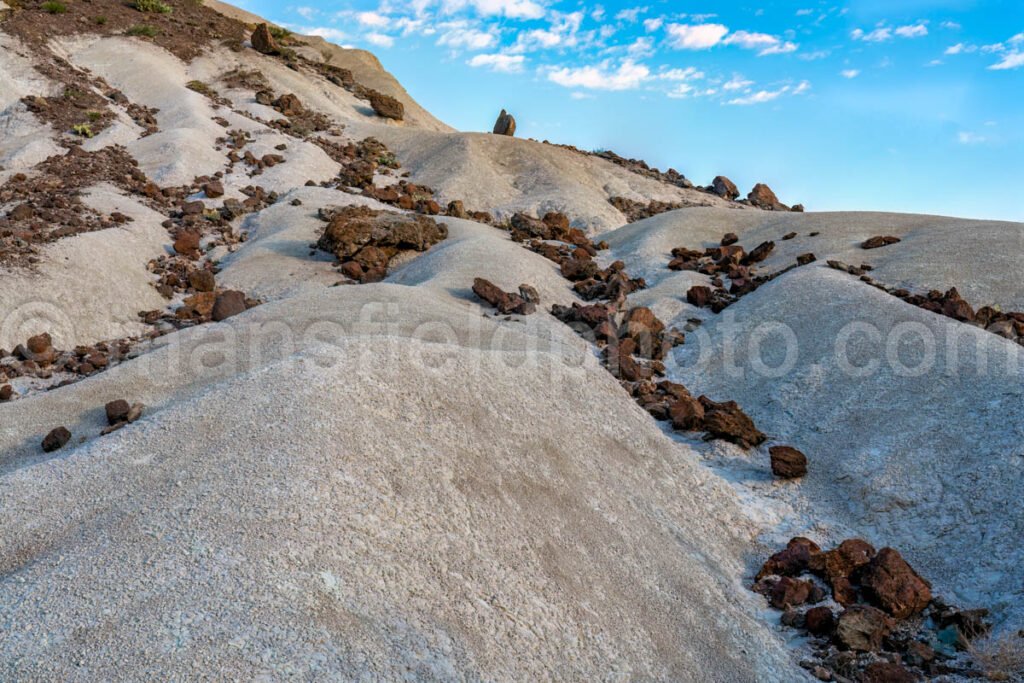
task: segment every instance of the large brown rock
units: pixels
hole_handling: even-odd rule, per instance
[[[363,249],[371,246],[381,250],[389,257],[401,250],[424,251],[434,244],[448,237],[447,227],[426,216],[376,210],[360,206],[347,206],[334,213],[317,245],[321,249],[334,254],[342,262],[351,260]]]
[[[835,549],[816,555],[810,559],[810,569],[827,580],[832,587],[834,599],[841,604],[848,605],[855,603],[858,595],[849,577],[858,569],[868,564],[875,555],[875,548],[862,539],[846,539]]]
[[[509,136],[514,136],[516,129],[516,122],[514,117],[506,112],[503,108],[497,119],[493,129],[494,134]]]
[[[260,23],[251,35],[251,43],[254,49],[263,54],[270,55],[275,55],[281,53],[266,23]]]
[[[805,627],[810,634],[818,636],[825,636],[829,635],[834,631],[836,624],[836,620],[831,608],[823,605],[808,610],[805,615]]]
[[[118,423],[127,421],[131,406],[126,400],[120,399],[114,401],[108,402],[105,406],[106,417],[109,425],[114,425]]]
[[[900,664],[889,662],[874,662],[867,666],[859,679],[860,683],[917,683],[923,679],[917,674],[912,672]]]
[[[703,429],[703,423],[705,412],[703,404],[688,394],[679,397],[669,405],[668,414],[674,429],[686,431],[695,431]]]
[[[370,104],[376,114],[381,117],[400,121],[404,119],[404,106],[400,101],[393,97],[375,90],[370,90],[367,94]]]
[[[808,581],[796,579],[789,577],[782,577],[773,587],[769,595],[769,602],[775,609],[782,609],[807,603],[811,597],[813,584]]]
[[[729,178],[720,175],[714,178],[712,185],[713,192],[721,197],[731,200],[737,199],[740,195],[738,188]]]
[[[43,451],[48,453],[58,450],[68,443],[72,435],[65,427],[61,426],[54,429],[45,436],[41,444]]]
[[[781,203],[770,187],[765,184],[759,183],[754,186],[747,198],[750,204],[763,210],[784,211],[789,211],[789,207]]]
[[[863,652],[874,652],[881,649],[884,638],[891,633],[895,626],[895,621],[879,609],[864,605],[856,605],[848,608],[839,616],[835,631],[835,639],[838,645],[845,649]]]
[[[517,314],[528,315],[536,312],[536,304],[523,298],[518,294],[505,292],[493,283],[483,278],[475,278],[472,290],[480,298],[493,306],[502,314]]]
[[[862,249],[874,249],[901,242],[900,238],[893,236],[875,236],[865,241],[862,245]]]
[[[883,548],[864,568],[859,575],[865,597],[873,604],[881,608],[898,619],[906,618],[923,611],[931,600],[931,593],[929,584],[917,574],[894,548]]]
[[[714,437],[728,441],[746,449],[756,447],[766,440],[766,435],[756,428],[755,424],[734,401],[719,403],[713,401],[702,395],[699,400],[705,407],[704,429]]]
[[[808,570],[810,566],[811,558],[821,554],[819,546],[809,539],[802,537],[795,537],[790,540],[785,549],[771,556],[762,567],[756,577],[757,581],[767,576],[775,574],[782,576],[795,576]]]
[[[772,473],[777,477],[789,479],[803,477],[807,472],[807,458],[800,450],[787,446],[773,446],[769,449]]]
[[[221,321],[245,311],[246,307],[245,297],[242,292],[234,290],[228,290],[218,295],[215,301],[211,312],[211,316],[214,321]]]

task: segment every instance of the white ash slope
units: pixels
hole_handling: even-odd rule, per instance
[[[670,374],[696,392],[737,400],[771,438],[806,451],[810,473],[797,485],[774,482],[766,471],[766,453],[737,457],[734,448],[722,447],[711,459],[716,468],[787,510],[766,540],[777,546],[796,533],[831,539],[859,534],[878,546],[895,546],[943,594],[967,606],[992,607],[1003,628],[1019,628],[1024,621],[1019,580],[1024,551],[1016,540],[1024,531],[1024,514],[1018,504],[1024,471],[1024,348],[1000,337],[910,305],[823,264],[825,258],[877,265],[873,278],[919,291],[956,287],[976,306],[1000,303],[1005,311],[1024,308],[1024,286],[1017,274],[1022,224],[887,214],[730,214],[696,209],[673,212],[628,226],[606,236],[616,256],[647,277],[653,287],[630,297],[633,304],[650,305],[666,320],[682,326],[692,316],[706,321],[675,353]],[[812,250],[820,260],[769,283],[716,316],[685,303],[685,293],[692,284],[707,284],[706,275],[670,272],[666,267],[672,246],[702,248],[717,243],[725,231],[735,231],[748,249],[769,238],[778,245],[764,267],[771,271],[794,262],[796,254]],[[861,250],[858,243],[878,233],[902,236],[903,242],[875,250]],[[870,331],[850,335],[845,349],[838,341],[851,324]],[[778,238],[792,230],[800,234],[787,242]],[[844,357],[856,370],[844,370]]]

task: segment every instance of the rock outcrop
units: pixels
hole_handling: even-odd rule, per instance
[[[497,119],[493,128],[493,134],[508,136],[514,136],[516,131],[516,121],[514,117],[506,112],[503,108]]]

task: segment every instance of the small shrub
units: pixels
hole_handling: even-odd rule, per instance
[[[63,2],[55,1],[48,1],[41,4],[41,9],[52,14],[62,14],[67,12],[67,7]]]
[[[74,124],[72,131],[76,134],[82,137],[88,138],[92,138],[94,134],[91,128],[88,124]]]
[[[210,86],[205,83],[205,82],[197,80],[192,80],[185,85],[189,89],[201,94],[207,95],[212,92]]]
[[[92,122],[98,121],[102,116],[101,112],[95,111],[89,111],[86,115],[88,119]]]
[[[279,41],[286,41],[293,33],[289,30],[280,26],[269,25],[268,28],[270,33],[275,40]]]
[[[134,8],[141,12],[167,14],[172,12],[173,8],[159,0],[136,0],[133,4]]]
[[[142,24],[133,26],[126,30],[125,34],[129,36],[154,37],[159,33],[157,29],[149,25]]]
[[[967,649],[969,654],[981,669],[987,680],[994,681],[1011,681],[1020,680],[1024,675],[1024,637],[1020,634],[1006,634],[1000,637],[994,637],[981,641],[970,641]]]
[[[100,25],[105,25],[107,22],[107,18],[104,16],[98,16],[93,19],[95,24]]]

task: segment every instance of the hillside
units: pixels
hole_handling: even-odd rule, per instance
[[[113,0],[93,0],[52,15],[38,1],[0,4],[0,581],[0,669],[9,680],[280,679],[807,681],[958,680],[1022,671],[1004,660],[1020,654],[1024,406],[1024,283],[1018,274],[1024,225],[915,215],[789,211],[765,188],[736,196],[708,178],[701,187],[629,160],[511,136],[454,130],[423,109],[371,54],[260,26],[262,19],[222,3],[170,2],[172,13],[145,13]],[[794,537],[807,537],[823,550],[855,538],[872,546],[864,561],[836,570],[837,555],[816,551],[765,579],[762,564]],[[861,649],[848,633],[854,615],[874,609],[892,632]],[[806,475],[772,475],[778,445],[806,453]],[[805,612],[814,603],[840,622],[815,634]]]

